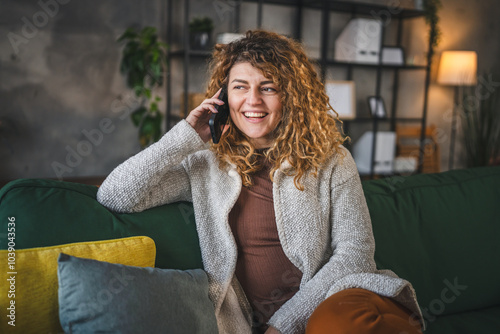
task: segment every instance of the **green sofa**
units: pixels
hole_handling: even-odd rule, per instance
[[[372,218],[376,245],[376,261],[379,268],[390,269],[413,284],[427,323],[426,333],[500,333],[500,183],[500,167],[484,167],[433,174],[429,174],[364,181],[363,187]],[[89,241],[103,240],[142,235],[151,237],[156,243],[156,267],[185,269],[202,267],[193,211],[190,203],[182,202],[166,205],[135,214],[119,214],[108,211],[95,200],[97,187],[73,183],[36,179],[21,179],[9,183],[0,190],[0,249],[7,249],[7,225],[9,216],[16,219],[16,248],[20,249]]]

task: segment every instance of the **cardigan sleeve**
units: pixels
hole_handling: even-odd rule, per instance
[[[354,162],[350,156],[344,158],[345,165],[332,175],[332,183],[340,178],[342,182],[331,185],[331,206],[330,210],[331,228],[331,245],[333,253],[327,262],[314,274],[310,280],[302,284],[298,292],[277,311],[268,323],[285,334],[296,333],[304,333],[307,321],[312,313],[321,302],[327,298],[327,294],[331,287],[340,280],[352,274],[374,272],[376,268],[374,257],[375,245],[368,208]]]
[[[97,200],[103,205],[116,212],[139,212],[149,208],[177,201],[191,201],[191,190],[188,173],[183,162],[188,155],[204,148],[205,146],[202,140],[196,132],[186,121],[182,120],[162,137],[159,141],[125,161],[112,171],[100,187],[97,194]]]

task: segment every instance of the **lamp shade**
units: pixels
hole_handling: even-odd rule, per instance
[[[440,64],[439,66],[437,82],[444,85],[464,86],[471,85],[475,85],[477,81],[477,54],[473,51],[444,51],[441,56]]]

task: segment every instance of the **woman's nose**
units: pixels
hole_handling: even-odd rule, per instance
[[[247,96],[246,102],[250,105],[257,105],[261,103],[262,101],[261,93],[259,89],[250,89]]]

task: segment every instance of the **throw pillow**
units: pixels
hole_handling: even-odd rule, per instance
[[[155,243],[150,237],[131,237],[119,239],[78,243],[46,247],[14,250],[15,256],[12,269],[6,271],[9,252],[5,250],[0,250],[0,282],[0,309],[4,310],[0,327],[0,333],[61,333],[62,329],[59,322],[58,311],[58,301],[57,260],[61,252],[73,255],[129,265],[144,266],[155,266]],[[5,312],[8,312],[9,317],[5,317]]]
[[[205,272],[200,269],[182,271],[173,269],[147,268],[134,267],[80,258],[61,254],[58,261],[60,320],[65,333],[170,333],[175,334],[218,333],[217,324],[213,305],[208,296],[208,278]]]

